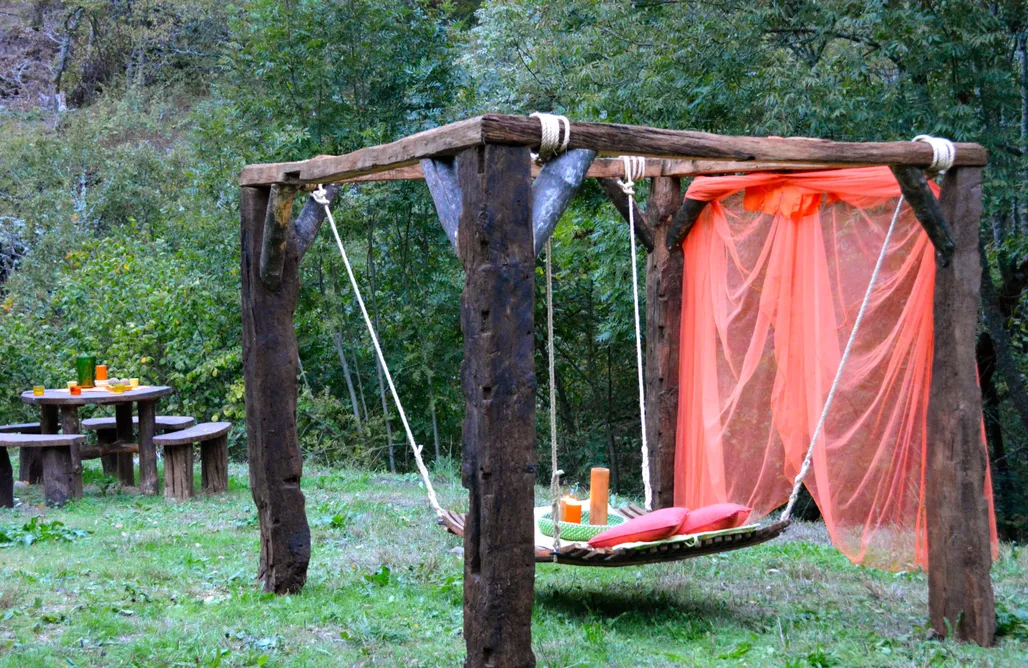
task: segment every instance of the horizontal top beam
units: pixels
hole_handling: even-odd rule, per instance
[[[607,155],[636,155],[690,162],[723,161],[739,165],[731,172],[767,170],[766,163],[775,163],[779,169],[813,169],[876,165],[929,167],[933,156],[932,147],[922,142],[837,142],[812,138],[743,137],[615,124],[571,122],[570,149],[585,148]],[[542,127],[538,118],[504,115],[485,115],[424,131],[387,144],[366,148],[341,156],[321,156],[304,161],[250,165],[244,168],[240,176],[240,185],[305,184],[352,181],[383,172],[414,165],[421,159],[452,155],[464,149],[488,143],[522,145],[538,148]],[[984,166],[988,159],[987,151],[977,143],[957,143],[954,165]],[[620,164],[607,164],[615,173],[602,176],[621,176]]]

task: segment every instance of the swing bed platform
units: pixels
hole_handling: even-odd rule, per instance
[[[775,539],[787,529],[792,520],[780,520],[764,526],[749,527],[702,535],[695,541],[660,541],[648,546],[604,548],[593,548],[584,543],[576,543],[563,546],[557,551],[555,560],[553,549],[539,546],[535,548],[535,563],[553,563],[575,566],[608,567],[638,566],[673,562],[750,547]],[[465,514],[445,510],[437,521],[451,533],[463,539],[464,533]],[[625,518],[632,519],[648,514],[646,510],[633,503],[617,509]]]

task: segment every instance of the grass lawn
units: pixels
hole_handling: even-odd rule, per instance
[[[32,545],[18,540],[0,550],[0,666],[336,666],[340,665],[455,666],[462,662],[462,557],[454,551],[460,542],[436,527],[416,477],[309,468],[303,480],[313,534],[313,556],[308,584],[303,593],[283,598],[262,594],[254,581],[259,546],[255,511],[248,492],[245,466],[232,465],[230,494],[178,504],[117,491],[99,472],[99,462],[87,462],[86,497],[59,510],[39,508],[41,488],[16,489],[25,506],[0,512],[0,530],[19,528],[37,514],[46,526],[54,520],[91,533],[54,541],[44,529]],[[755,548],[676,564],[612,570],[545,566],[538,567],[532,638],[540,666],[627,666],[718,665],[823,666],[1025,665],[1028,660],[1028,551],[1005,545],[993,572],[1004,635],[992,650],[929,639],[925,624],[927,591],[924,574],[879,572],[854,566],[829,546],[823,525],[799,524],[779,540]],[[442,504],[461,508],[464,496],[454,476],[442,474],[438,486]]]

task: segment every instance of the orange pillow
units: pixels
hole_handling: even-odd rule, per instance
[[[689,510],[685,508],[670,507],[651,512],[611,528],[601,533],[589,540],[589,546],[597,548],[607,548],[626,543],[658,540],[672,536],[689,514]]]
[[[744,525],[751,512],[751,508],[737,504],[727,503],[722,503],[704,507],[691,511],[674,533],[678,535],[686,535],[734,528]]]

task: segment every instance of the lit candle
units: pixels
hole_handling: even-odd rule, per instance
[[[606,525],[608,520],[609,488],[609,480],[610,474],[609,469],[600,467],[591,468],[590,501],[590,525]]]
[[[583,503],[570,496],[566,496],[561,499],[560,508],[561,521],[572,523],[580,524],[582,520],[582,509]]]

